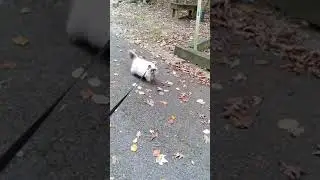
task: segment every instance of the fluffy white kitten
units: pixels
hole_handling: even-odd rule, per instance
[[[132,61],[131,70],[130,70],[133,75],[137,75],[141,78],[144,74],[144,78],[146,79],[146,81],[150,82],[154,80],[155,80],[155,76],[158,70],[155,64],[146,60],[143,58],[137,56],[134,52],[130,50],[129,52],[129,56]]]

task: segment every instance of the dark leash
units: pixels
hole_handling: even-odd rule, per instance
[[[34,123],[13,143],[5,153],[1,155],[0,160],[0,172],[2,172],[16,155],[20,150],[28,141],[40,127],[42,124],[53,111],[55,108],[61,101],[71,89],[72,89],[79,79],[77,79],[56,99],[54,102]],[[98,58],[100,60],[105,53],[109,52],[110,45],[110,41],[109,40],[94,58]],[[90,59],[92,60],[84,67],[84,71],[82,73],[79,77],[83,76],[89,68],[93,65],[94,59]]]
[[[106,118],[110,117],[120,105],[127,97],[135,87],[136,86],[131,87],[130,89],[122,99],[115,105],[109,113],[107,117],[104,118]],[[147,71],[142,75],[144,76],[141,76],[139,80],[136,84],[137,85],[139,84],[137,83],[141,83],[140,82],[145,75]]]

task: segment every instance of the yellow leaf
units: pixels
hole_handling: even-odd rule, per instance
[[[137,144],[132,144],[131,146],[131,150],[132,152],[136,152],[138,148]]]

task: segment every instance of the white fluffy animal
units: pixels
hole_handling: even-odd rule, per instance
[[[157,73],[158,69],[155,64],[146,60],[145,59],[138,56],[134,52],[130,50],[129,52],[129,56],[132,61],[131,70],[130,70],[132,74],[141,77],[144,75],[144,77],[146,80],[146,81],[150,82],[155,80],[155,76]]]

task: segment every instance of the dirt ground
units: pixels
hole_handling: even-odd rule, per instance
[[[320,138],[319,133],[319,99],[317,93],[320,89],[318,81],[319,58],[317,50],[320,42],[319,34],[304,23],[295,23],[269,9],[262,10],[256,6],[245,6],[237,4],[227,4],[220,3],[220,7],[214,6],[212,10],[211,22],[213,22],[211,50],[212,57],[211,106],[214,111],[211,116],[212,124],[215,134],[212,138],[215,144],[212,149],[213,153],[211,167],[217,179],[262,179],[297,179],[310,180],[319,179],[320,175],[318,168],[320,166],[319,151]]]
[[[197,78],[201,84],[209,85],[210,73],[203,70],[192,64],[187,63],[182,59],[176,57],[173,53],[175,45],[186,47],[192,42],[195,29],[195,20],[185,18],[179,19],[175,19],[170,16],[172,14],[169,3],[165,4],[153,4],[151,5],[139,3],[130,3],[129,1],[117,2],[113,1],[111,4],[111,28],[117,32],[115,36],[127,39],[130,43],[138,45],[142,48],[152,53],[154,59],[160,58],[169,65],[174,65],[174,67],[179,69],[183,72]],[[199,35],[201,39],[208,39],[210,36],[210,24],[209,13],[207,13],[200,27]],[[181,15],[183,17],[183,11]],[[209,51],[207,51],[208,55]]]

